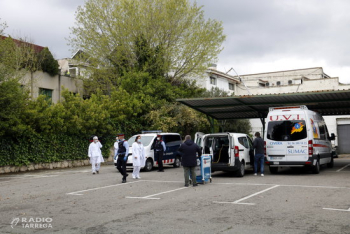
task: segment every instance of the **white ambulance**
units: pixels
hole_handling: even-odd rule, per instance
[[[294,106],[290,107],[270,107],[266,122],[265,138],[265,153],[269,167],[271,173],[277,173],[279,167],[307,167],[311,168],[313,173],[319,174],[321,164],[326,164],[329,168],[333,167],[332,147],[331,142],[336,137],[333,133],[330,137],[324,120],[320,114],[310,110],[305,106]]]

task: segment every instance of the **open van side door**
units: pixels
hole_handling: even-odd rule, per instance
[[[195,136],[194,142],[201,148],[203,148],[203,136],[206,134],[202,132],[197,132],[196,131]]]
[[[254,151],[253,142],[251,138],[247,135],[249,146],[249,152],[250,164],[253,168],[254,166]]]

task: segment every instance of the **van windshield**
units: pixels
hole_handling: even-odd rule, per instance
[[[306,125],[304,120],[294,120],[290,121],[272,121],[268,123],[267,132],[267,139],[273,140],[276,141],[295,141],[307,138],[307,134]]]
[[[141,136],[141,143],[144,145],[142,146],[147,146],[153,142],[154,136]],[[132,136],[128,141],[129,146],[131,147],[132,145],[135,141],[136,136]]]

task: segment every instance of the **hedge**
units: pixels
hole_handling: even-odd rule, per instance
[[[0,166],[18,166],[41,163],[59,162],[65,160],[79,160],[88,158],[89,137],[82,137],[62,135],[49,135],[45,136],[33,136],[14,139],[5,138],[1,139],[0,152]],[[112,136],[100,137],[102,145],[103,143],[102,153],[104,157],[108,157],[115,138]]]

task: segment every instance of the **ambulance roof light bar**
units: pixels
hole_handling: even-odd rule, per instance
[[[301,106],[291,106],[275,107],[269,107],[269,111],[277,110],[292,109],[297,109],[308,110],[307,106],[303,105],[299,105]]]

